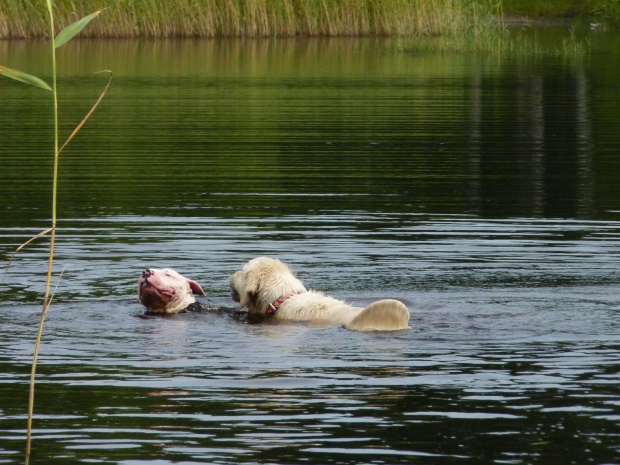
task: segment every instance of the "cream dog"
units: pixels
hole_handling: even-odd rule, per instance
[[[350,329],[360,331],[383,331],[408,329],[409,311],[404,304],[396,300],[387,299],[378,301],[364,308],[350,306],[344,302],[313,291],[308,291],[285,264],[276,259],[265,257],[259,257],[249,261],[242,269],[234,273],[230,280],[231,297],[242,306],[247,306],[250,316],[255,315],[270,317],[280,320],[301,321],[330,325],[343,325]]]
[[[196,301],[192,294],[204,295],[204,292],[199,284],[192,280],[188,279],[171,269],[150,269],[142,271],[139,281],[139,300],[147,309],[147,313],[168,314],[172,314],[177,313]]]

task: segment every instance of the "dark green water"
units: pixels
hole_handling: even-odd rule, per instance
[[[111,68],[115,81],[101,106],[61,158],[56,272],[66,269],[47,319],[39,366],[32,464],[115,463],[124,465],[190,463],[446,463],[549,464],[620,463],[620,308],[617,289],[620,276],[620,62],[614,33],[592,34],[592,54],[581,59],[402,53],[394,40],[75,41],[59,50],[61,127],[65,138],[94,102],[106,82],[93,72]],[[165,319],[142,319],[136,291],[139,272],[146,267],[171,267],[201,283],[211,302],[229,305],[227,278],[247,260],[258,255],[276,256],[291,265],[307,286],[362,306],[383,296],[401,299],[411,308],[411,331],[393,334],[366,334],[296,325],[246,325],[215,314],[187,314]],[[44,91],[2,79],[0,83],[0,259],[4,265],[16,247],[49,225],[52,156],[51,99]],[[27,385],[46,268],[45,239],[18,255],[0,290],[0,463],[22,463],[25,443]],[[44,43],[0,42],[0,64],[50,78]]]

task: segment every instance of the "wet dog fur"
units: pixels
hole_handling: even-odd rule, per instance
[[[408,329],[409,311],[403,303],[392,299],[380,300],[364,308],[356,307],[318,292],[306,289],[302,282],[294,276],[288,266],[276,259],[265,257],[259,257],[249,261],[242,269],[234,273],[230,279],[231,297],[242,306],[248,307],[250,317],[261,316],[281,320],[310,322],[323,325],[334,326],[343,325],[349,329],[360,331],[387,331]]]

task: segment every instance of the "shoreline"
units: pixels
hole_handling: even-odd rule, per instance
[[[116,32],[100,32],[94,33],[81,33],[81,39],[218,39],[271,39],[275,38],[282,39],[309,38],[393,38],[422,36],[422,34],[376,33],[336,33],[332,34],[312,33],[277,34],[268,35],[264,34],[219,34],[213,33],[203,34],[165,33],[167,34],[134,32],[130,33]],[[510,28],[567,28],[579,22],[588,23],[587,18],[552,18],[554,19],[511,16],[492,18],[489,23],[495,25],[500,25]],[[49,33],[31,34],[4,34],[0,33],[0,40],[4,41],[19,40],[44,40],[49,37]],[[441,33],[431,36],[440,36],[454,31],[445,31]],[[589,24],[601,25],[605,23],[594,22],[594,17]]]
[[[586,16],[548,18],[534,18],[512,10],[477,2],[454,2],[450,0],[422,0],[394,2],[371,0],[257,0],[250,2],[238,0],[211,0],[196,3],[196,0],[177,0],[173,6],[157,0],[142,0],[138,3],[118,3],[111,7],[108,0],[73,0],[70,8],[65,8],[66,2],[57,2],[55,9],[55,30],[59,31],[94,11],[103,12],[79,35],[83,38],[206,38],[233,37],[431,37],[447,36],[462,37],[490,32],[498,25],[535,27],[568,25]],[[29,2],[25,5],[22,0],[3,0],[0,4],[0,39],[23,39],[44,38],[49,36],[49,24],[42,2]]]

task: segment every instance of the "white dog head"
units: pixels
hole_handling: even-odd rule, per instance
[[[292,273],[288,266],[276,259],[265,257],[259,257],[249,261],[242,269],[234,273],[230,280],[231,294],[232,299],[241,305],[248,307],[250,313],[259,314],[266,314],[268,307],[280,298],[292,294],[306,292],[306,288]]]
[[[192,294],[204,295],[202,288],[197,282],[188,279],[171,269],[149,269],[143,271],[139,280],[139,300],[147,309],[147,313],[176,313],[191,304],[196,302]]]

